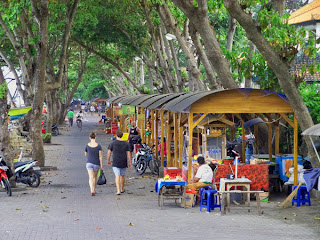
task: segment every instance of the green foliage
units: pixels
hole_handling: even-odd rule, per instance
[[[0,84],[0,99],[4,99],[5,98],[7,93],[8,87],[6,83],[2,83],[4,84]]]
[[[310,112],[312,118],[315,123],[320,123],[320,87],[317,83],[309,84],[309,85],[304,82],[300,84],[300,92],[302,97]]]
[[[89,101],[97,97],[108,97],[108,95],[104,86],[107,83],[103,80],[101,80],[97,78],[96,79],[94,75],[90,75],[90,77],[84,80],[79,86],[74,96],[77,99],[81,99],[85,101]],[[98,77],[98,75],[95,76]]]

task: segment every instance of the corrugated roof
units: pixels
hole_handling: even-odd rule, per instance
[[[169,94],[153,95],[153,97],[140,104],[141,107],[147,108],[154,103],[160,99],[165,97],[171,94],[169,92]]]
[[[123,105],[130,105],[130,103],[138,98],[142,97],[143,96],[145,95],[135,95],[133,96],[128,96],[120,100],[120,103]]]
[[[292,13],[288,21],[289,24],[297,24],[310,21],[319,20],[320,20],[320,0],[316,0],[304,6],[296,11]]]
[[[181,95],[187,94],[185,92],[183,93],[175,93],[169,94],[165,97],[158,100],[152,104],[147,108],[152,109],[157,109],[161,108],[163,104],[168,102],[169,101],[170,101],[175,98],[180,96]]]
[[[195,92],[182,95],[175,99],[169,102],[163,106],[163,109],[168,110],[172,112],[189,112],[189,110],[192,104],[193,103],[205,96],[206,96],[218,91],[203,91],[199,92]]]
[[[117,104],[121,103],[121,105],[123,100],[128,98],[128,96],[122,96],[122,97],[117,99],[113,101],[113,104]],[[130,97],[132,97],[131,95]]]
[[[121,95],[120,96],[116,96],[106,99],[108,100],[105,100],[111,104],[113,104],[114,101],[120,98],[126,97]]]
[[[158,96],[158,94],[153,94],[155,95],[146,95],[139,98],[131,102],[130,105],[138,106],[139,105],[145,101],[149,99],[155,97],[153,96]]]

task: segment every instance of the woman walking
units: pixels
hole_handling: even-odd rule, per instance
[[[92,196],[95,196],[96,192],[97,178],[97,174],[99,170],[99,169],[103,170],[102,155],[102,149],[101,145],[96,142],[96,134],[92,131],[89,137],[90,141],[87,145],[85,149],[85,155],[87,158],[86,169],[87,167],[89,178],[89,184]]]

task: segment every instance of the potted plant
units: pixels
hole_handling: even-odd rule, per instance
[[[44,133],[46,134],[42,134],[44,144],[45,143],[51,143],[51,133]]]

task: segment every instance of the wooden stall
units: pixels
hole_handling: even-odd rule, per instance
[[[265,90],[257,89],[238,89],[211,91],[205,91],[193,93],[179,93],[156,95],[150,95],[150,97],[133,103],[139,110],[145,119],[147,110],[151,112],[152,140],[148,142],[158,146],[158,139],[163,147],[163,137],[167,136],[168,151],[170,148],[171,128],[173,128],[174,153],[172,159],[169,155],[167,160],[168,166],[178,166],[182,168],[183,148],[184,140],[187,132],[188,138],[188,180],[192,175],[192,150],[194,134],[200,138],[200,135],[207,139],[207,135],[216,136],[214,132],[216,129],[220,130],[219,134],[224,140],[226,144],[225,129],[229,127],[231,136],[234,136],[234,118],[241,120],[243,127],[244,119],[250,117],[260,117],[267,124],[269,131],[269,157],[272,158],[272,126],[275,126],[275,154],[279,152],[279,121],[281,117],[291,125],[294,130],[294,182],[297,186],[297,160],[298,155],[297,136],[298,127],[297,120],[287,99],[284,95]],[[161,165],[164,166],[165,158],[162,147],[160,153],[161,161]],[[206,139],[202,142],[202,151],[206,153],[205,145]],[[243,144],[243,160],[245,157],[245,144]],[[292,114],[294,121],[289,120],[288,114]],[[258,136],[258,128],[255,126],[255,136]],[[245,133],[242,126],[242,136],[243,142]],[[211,134],[206,134],[209,127]],[[221,153],[224,155],[226,150],[224,148]],[[159,153],[157,148],[156,153]]]

